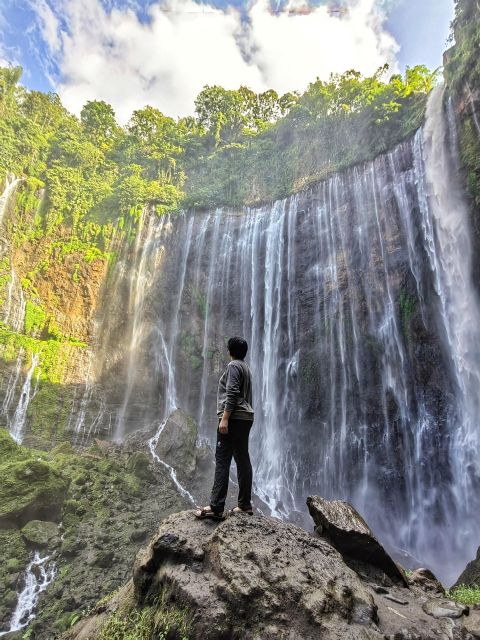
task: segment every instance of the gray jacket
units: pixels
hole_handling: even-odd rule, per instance
[[[231,360],[219,380],[217,396],[217,414],[220,418],[223,414],[224,410],[231,411],[231,419],[249,420],[253,421],[254,417],[254,412],[252,406],[252,393],[251,374],[249,366],[242,360]]]

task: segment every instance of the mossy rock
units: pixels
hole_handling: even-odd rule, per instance
[[[24,460],[7,462],[0,465],[0,472],[2,479],[0,486],[0,528],[21,527],[31,520],[55,520],[59,518],[67,490],[67,485],[59,472],[54,469],[52,465],[42,460],[32,458]]]
[[[68,441],[64,441],[56,446],[52,451],[53,456],[54,455],[69,455],[74,454],[74,450],[72,444]]]
[[[3,460],[7,455],[16,457],[20,457],[22,454],[22,449],[15,441],[11,436],[6,429],[0,427],[0,453]]]
[[[127,467],[130,472],[134,474],[137,478],[148,481],[153,479],[153,475],[150,458],[146,454],[142,452],[134,452],[130,457],[128,461]]]
[[[11,594],[16,595],[16,590],[18,579],[23,573],[29,561],[29,552],[20,532],[14,528],[7,530],[0,530],[0,547],[2,550],[2,561],[0,564],[0,629],[5,627],[10,619],[16,600],[16,596],[12,604]]]
[[[52,522],[36,520],[32,520],[23,527],[21,531],[23,538],[35,548],[48,546],[55,542],[59,535],[58,525],[56,523]]]

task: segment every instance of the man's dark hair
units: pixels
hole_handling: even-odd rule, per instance
[[[227,347],[230,355],[237,359],[243,360],[246,355],[248,350],[248,346],[247,341],[240,337],[233,337],[228,340]]]

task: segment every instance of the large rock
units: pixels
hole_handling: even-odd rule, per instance
[[[425,612],[435,618],[451,618],[456,619],[469,614],[469,607],[465,606],[444,598],[436,598],[425,601],[422,608]]]
[[[195,469],[196,463],[196,444],[198,432],[196,423],[192,417],[180,409],[176,409],[169,417],[162,431],[157,443],[155,450],[160,459],[166,462],[182,475],[189,477]]]
[[[459,577],[454,586],[454,587],[462,585],[471,586],[480,586],[480,546],[477,552],[476,559],[470,562]]]
[[[190,512],[184,512],[170,517],[164,521],[148,546],[136,558],[133,577],[137,601],[141,603],[155,598],[163,585],[171,585],[172,597],[192,611],[196,639],[242,638],[246,639],[301,638],[339,638],[383,638],[375,628],[376,610],[372,596],[362,584],[356,574],[344,564],[341,557],[327,542],[316,539],[297,527],[270,518],[241,516],[231,517],[217,527],[208,522],[196,521]]]
[[[380,569],[393,581],[407,586],[406,578],[403,572],[390,557],[359,513],[347,502],[335,500],[329,501],[318,496],[312,496],[307,499],[308,508],[316,526],[316,533],[330,542],[343,556]]]
[[[422,568],[417,569],[408,576],[408,581],[409,585],[417,586],[427,593],[433,593],[443,595],[445,594],[445,590],[443,586],[430,569]]]
[[[172,515],[163,521],[147,547],[139,552],[134,564],[133,579],[108,601],[102,600],[93,611],[64,636],[70,640],[84,640],[102,637],[113,622],[134,637],[158,636],[163,629],[141,629],[130,621],[154,619],[172,620],[169,609],[177,621],[179,611],[190,627],[188,632],[177,633],[170,627],[168,638],[188,637],[192,640],[381,640],[472,640],[465,630],[463,608],[446,602],[444,598],[427,597],[418,585],[409,588],[390,582],[388,588],[374,583],[368,576],[361,576],[347,566],[341,556],[327,541],[314,537],[296,526],[271,518],[241,515],[231,517],[219,524],[208,521],[197,521],[189,511]]]
[[[464,619],[464,625],[466,629],[476,640],[480,640],[480,610],[472,610],[467,618]]]
[[[29,522],[22,528],[21,532],[24,539],[35,548],[48,546],[58,540],[59,534],[58,524],[46,521],[34,520]]]
[[[63,503],[67,490],[67,486],[61,475],[46,462],[34,459],[28,459],[23,461],[2,465],[2,480],[0,484],[0,527],[21,527],[33,519],[54,521],[59,519]]]

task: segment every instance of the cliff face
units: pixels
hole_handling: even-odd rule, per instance
[[[226,338],[239,333],[248,339],[255,384],[256,424],[252,440],[258,492],[273,514],[300,520],[305,497],[320,487],[328,497],[345,496],[355,502],[389,543],[435,563],[446,544],[455,566],[445,569],[445,579],[453,578],[478,545],[469,533],[464,541],[431,540],[431,529],[454,518],[451,505],[463,510],[461,496],[475,492],[474,481],[462,473],[474,463],[464,443],[468,440],[476,391],[465,392],[471,382],[463,379],[464,348],[475,358],[466,312],[474,313],[475,297],[469,290],[469,220],[450,230],[451,211],[465,212],[455,184],[455,169],[445,149],[455,143],[455,129],[444,115],[442,94],[437,90],[426,129],[375,161],[351,168],[285,200],[257,209],[197,211],[159,218],[146,208],[140,217],[134,241],[117,245],[115,264],[107,271],[105,257],[93,252],[77,263],[78,243],[66,250],[66,240],[48,245],[41,237],[25,241],[11,259],[32,281],[23,330],[5,334],[13,341],[9,359],[20,368],[6,369],[3,384],[10,402],[6,415],[11,430],[33,444],[37,436],[50,443],[63,436],[81,444],[96,435],[120,438],[139,428],[156,429],[175,407],[182,407],[198,421],[202,439],[213,441],[216,384],[226,360]],[[56,359],[53,379],[44,357],[54,346]],[[28,344],[26,368],[18,356],[23,344]],[[89,341],[88,346],[66,333],[70,328]],[[440,488],[439,498],[426,504],[425,497]],[[439,175],[437,169],[433,157],[445,158]],[[465,513],[465,520],[473,532],[474,521]]]
[[[112,367],[103,370],[105,380],[114,370],[115,390],[107,400],[117,416],[115,433],[118,438],[141,425],[157,424],[177,405],[197,419],[202,439],[214,440],[216,384],[226,362],[226,338],[244,334],[250,346],[248,359],[253,371],[256,418],[252,448],[259,494],[274,514],[299,519],[306,496],[320,486],[328,497],[343,496],[355,502],[390,543],[433,563],[443,554],[438,549],[445,543],[458,566],[442,569],[452,580],[476,547],[474,517],[464,514],[472,524],[468,554],[463,543],[431,538],[431,528],[450,521],[452,501],[462,509],[455,496],[464,476],[462,469],[474,463],[459,434],[475,421],[461,418],[473,409],[462,395],[460,343],[474,344],[463,328],[476,326],[475,320],[465,322],[467,309],[475,310],[475,297],[469,287],[469,235],[467,212],[455,187],[455,171],[448,163],[448,153],[433,147],[433,127],[376,160],[340,173],[295,196],[258,209],[230,209],[191,212],[177,217],[144,221],[144,235],[130,267],[136,276],[131,287],[114,285],[108,309],[116,309],[128,299],[129,315],[110,314],[102,342]],[[446,126],[440,91],[435,95],[436,141],[449,146],[455,133]],[[432,175],[430,158],[447,158],[442,175]],[[449,211],[459,214],[452,230]],[[439,496],[426,505],[425,495]]]

